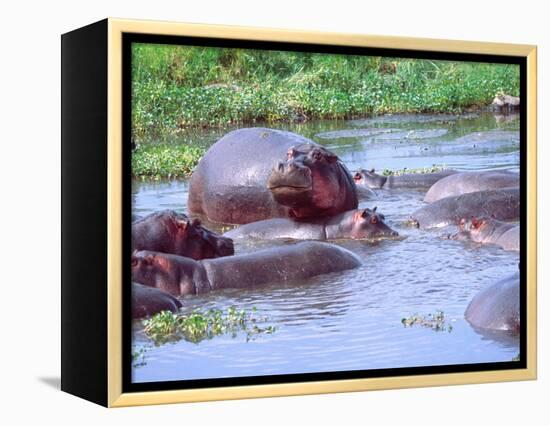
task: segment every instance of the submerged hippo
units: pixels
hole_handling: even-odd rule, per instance
[[[162,311],[166,311],[177,312],[182,306],[181,302],[173,296],[161,290],[136,283],[132,283],[132,294],[131,298],[132,314],[132,318],[137,319],[151,316]]]
[[[455,239],[464,240],[469,240],[480,243],[486,243],[498,245],[505,250],[515,251],[519,251],[520,228],[519,224],[515,224],[503,222],[487,217],[475,218],[461,219],[459,223],[460,231],[451,238]]]
[[[384,223],[384,215],[376,212],[377,208],[371,209],[362,209],[349,211],[329,218],[319,219],[313,222],[284,219],[269,219],[243,225],[224,234],[226,236],[234,239],[241,238],[270,239],[302,239],[319,240],[342,239],[377,239],[395,237],[399,234]]]
[[[234,255],[234,249],[232,240],[210,231],[202,226],[199,220],[195,219],[191,221],[184,215],[168,210],[153,213],[137,221],[132,224],[132,250],[149,250],[175,254],[196,259],[213,258]]]
[[[473,192],[460,195],[447,197],[422,207],[412,214],[409,223],[414,226],[422,228],[428,228],[441,227],[454,224],[457,225],[462,218],[467,217],[473,217],[490,216],[498,220],[512,221],[513,220],[519,220],[520,210],[520,197],[519,188],[506,188],[504,189]]]
[[[145,285],[157,288],[176,296],[203,293],[222,288],[248,288],[273,283],[307,279],[318,275],[355,268],[361,265],[359,257],[350,251],[330,243],[308,241],[295,244],[266,249],[251,253],[199,261],[179,256],[149,251],[135,252],[132,257],[132,275],[134,280]]]
[[[520,296],[519,273],[516,273],[482,290],[472,299],[465,312],[465,318],[472,326],[483,329],[493,330],[510,331],[515,333],[519,333],[520,327],[520,315],[519,302]]]
[[[519,97],[503,94],[497,94],[491,104],[492,109],[498,111],[510,111],[519,110],[520,104],[520,99]]]
[[[192,214],[203,215],[211,222],[231,224],[242,224],[277,217],[313,218],[333,215],[357,208],[358,199],[354,183],[348,170],[334,154],[309,139],[290,132],[265,128],[246,128],[230,132],[214,144],[200,161],[190,180],[188,206]]]
[[[477,172],[464,172],[451,175],[442,179],[433,185],[425,195],[424,201],[430,203],[449,196],[454,196],[473,192],[514,187],[519,187],[519,174],[508,171],[479,171]]]
[[[431,173],[410,173],[399,175],[392,175],[386,176],[375,173],[375,169],[368,170],[360,169],[353,176],[355,182],[358,188],[363,187],[378,189],[416,189],[420,190],[425,189],[429,189],[433,184],[442,179],[453,174],[458,173],[456,170],[446,169]]]

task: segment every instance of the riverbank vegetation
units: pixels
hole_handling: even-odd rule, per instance
[[[271,51],[174,46],[170,45],[136,44],[133,48],[132,79],[132,105],[133,135],[135,141],[169,139],[192,127],[221,127],[255,122],[300,121],[318,119],[346,119],[386,113],[456,112],[488,105],[498,92],[519,95],[519,67],[515,65],[447,62],[443,61]]]

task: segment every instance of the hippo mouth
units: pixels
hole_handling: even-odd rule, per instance
[[[300,192],[309,191],[312,189],[311,185],[305,186],[307,185],[300,185],[280,184],[275,184],[267,187],[272,191],[275,192]]]

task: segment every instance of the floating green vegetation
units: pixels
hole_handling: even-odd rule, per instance
[[[253,339],[260,334],[272,334],[277,329],[270,325],[262,327],[258,324],[267,322],[266,318],[257,317],[257,311],[255,307],[248,311],[231,307],[225,312],[218,309],[211,309],[202,311],[199,309],[187,314],[164,311],[159,313],[148,319],[143,321],[145,334],[152,340],[155,345],[178,341],[183,339],[190,342],[195,343],[221,335],[230,334],[235,338],[239,332],[245,332],[247,342]]]
[[[181,144],[151,144],[139,144],[132,154],[132,172],[135,177],[143,179],[151,179],[158,180],[162,178],[181,178],[190,176],[205,152],[205,148],[198,146],[192,146]]]
[[[445,319],[444,312],[439,310],[432,314],[431,313],[425,316],[420,316],[419,314],[415,314],[407,318],[402,318],[401,322],[406,328],[415,325],[419,325],[425,327],[430,328],[435,331],[445,331],[452,332],[453,328],[451,324],[447,324]]]
[[[149,349],[148,347],[144,346],[132,350],[132,363],[133,367],[137,368],[142,367],[146,365],[145,356]]]
[[[520,361],[520,353],[519,353],[514,357],[513,356],[512,361]]]
[[[386,169],[383,170],[382,175],[387,176],[393,175],[394,176],[399,176],[405,174],[424,174],[440,172],[446,168],[446,166],[433,164],[431,167],[411,168],[413,169],[405,168],[396,170]]]
[[[349,55],[331,55],[311,53],[148,44],[134,44],[132,52],[132,134],[136,141],[176,135],[187,127],[221,127],[258,121],[300,121],[316,119],[346,119],[389,113],[457,112],[490,104],[496,93],[519,94],[519,65],[476,63]]]

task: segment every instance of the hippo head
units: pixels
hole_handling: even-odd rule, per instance
[[[387,177],[376,173],[374,168],[370,169],[372,170],[359,169],[353,176],[356,185],[363,185],[373,189],[378,189],[383,187],[387,181]]]
[[[286,161],[278,163],[272,171],[268,179],[267,186],[278,203],[288,207],[290,216],[297,218],[334,215],[357,207],[357,192],[352,182],[348,171],[335,154],[316,144],[303,144],[298,146],[291,147],[287,152]]]
[[[393,230],[384,222],[385,218],[383,214],[377,212],[377,207],[375,207],[371,210],[367,208],[353,212],[352,219],[350,237],[354,239],[375,239],[395,237],[400,236],[397,232]]]
[[[492,230],[494,222],[490,217],[482,217],[478,218],[473,216],[469,218],[461,218],[458,223],[459,232],[448,237],[452,239],[463,240],[472,240],[478,242],[483,241],[486,236],[490,234]]]
[[[184,219],[182,220],[177,220],[176,226],[177,232],[175,237],[177,246],[179,247],[178,254],[182,256],[189,257],[196,260],[234,255],[234,248],[232,239],[222,236],[203,227],[198,219],[189,220]]]
[[[198,263],[194,260],[183,257],[172,255],[168,255],[146,250],[139,251],[135,250],[132,254],[131,260],[132,280],[150,287],[155,287],[176,296],[196,293],[196,289],[193,280],[193,275]],[[172,256],[178,258],[180,264],[176,265],[171,259]],[[182,264],[187,264],[187,268],[182,268]],[[178,277],[178,282],[174,279],[174,275]]]

